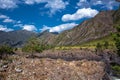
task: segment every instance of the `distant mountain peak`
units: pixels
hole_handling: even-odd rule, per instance
[[[35,36],[36,36],[36,33],[24,30],[19,30],[15,31],[12,31],[8,32],[0,31],[0,45],[9,45],[13,47],[22,47],[20,46],[24,45],[25,42],[26,44],[26,42],[30,37]]]

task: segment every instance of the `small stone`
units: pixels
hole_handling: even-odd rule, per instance
[[[0,67],[0,72],[5,72],[6,70],[7,69],[1,68]]]
[[[17,73],[21,73],[23,70],[20,68],[15,68],[15,70]]]
[[[2,67],[2,65],[4,64],[0,63],[0,67]]]
[[[4,68],[8,68],[8,65],[3,65],[2,67]]]
[[[20,65],[23,63],[21,62],[16,63],[19,65]]]
[[[33,74],[36,74],[34,71]]]

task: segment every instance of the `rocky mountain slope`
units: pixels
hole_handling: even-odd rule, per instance
[[[45,31],[39,34],[38,34],[37,38],[39,39],[40,43],[45,44],[53,44],[51,45],[55,44],[52,42],[54,41],[56,36],[57,36],[58,33],[52,33],[47,30],[45,30]]]
[[[53,35],[52,33],[48,32],[47,33],[43,32],[40,36],[37,37],[41,40],[40,41],[42,40],[43,44],[44,43],[60,46],[61,45],[78,45],[83,43],[88,42],[92,40],[94,40],[110,35],[112,33],[116,32],[116,30],[114,26],[114,24],[120,23],[116,21],[120,20],[119,19],[120,15],[119,16],[120,10],[115,10],[117,11],[102,11],[93,18],[85,21],[77,26],[70,30],[63,31],[63,32],[57,35]]]
[[[85,21],[77,26],[70,30],[63,31],[63,32],[59,34],[55,33],[51,33],[47,30],[41,33],[35,34],[35,33],[23,30],[19,31],[6,32],[0,31],[0,43],[1,45],[6,44],[10,45],[14,47],[17,47],[23,45],[28,39],[29,38],[34,35],[37,35],[37,37],[41,43],[46,44],[50,44],[59,46],[62,45],[78,45],[83,43],[88,42],[92,40],[98,39],[109,35],[112,33],[116,32],[116,30],[114,26],[115,24],[119,24],[120,20],[119,21],[120,17],[120,14],[119,16],[120,10],[115,10],[117,11],[102,11],[93,18]]]
[[[113,26],[113,16],[112,16],[114,12],[115,11],[102,11],[93,18],[85,21],[79,25],[70,30],[65,31],[60,34],[59,34],[54,43],[56,43],[58,45],[75,45],[79,44],[93,40],[98,39],[105,36],[109,35],[109,34],[114,32],[116,31],[114,27]]]
[[[115,11],[113,15],[113,19],[114,25],[120,25],[120,7],[119,9]]]
[[[24,30],[18,30],[20,31],[16,31],[6,32],[0,31],[0,45],[9,45],[13,47],[19,47],[23,45],[29,38],[36,35],[36,33],[31,32]]]

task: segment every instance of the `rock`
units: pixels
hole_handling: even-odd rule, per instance
[[[2,65],[4,64],[0,63],[0,67],[2,67]]]
[[[120,78],[119,78],[112,76],[112,80],[120,80]]]
[[[31,59],[33,58],[28,58],[21,56],[17,56],[17,60],[15,57],[16,60],[8,65],[9,67],[6,71],[5,73],[9,73],[6,76],[6,80],[110,80],[109,78],[109,74],[107,73],[106,75],[106,68],[107,68],[105,63],[103,62],[105,61],[94,61],[96,60],[92,58],[100,58],[96,56],[98,55],[91,53],[87,53],[83,51],[80,51],[82,52],[76,50],[76,52],[74,52],[70,51],[61,53],[62,52],[57,52],[60,54],[54,53],[52,53],[52,52],[48,54],[47,53],[43,55],[47,55],[48,57],[41,58],[37,58]],[[73,60],[67,61],[69,60],[63,59],[64,58],[69,58],[70,55],[71,58]],[[54,57],[58,57],[58,60],[57,58],[53,59]],[[7,68],[0,70],[3,71]],[[49,58],[52,57],[49,55],[52,55],[53,58]],[[71,57],[71,52],[73,57]],[[76,60],[76,58],[77,58],[79,59]],[[62,58],[60,57],[64,57],[63,58]],[[74,59],[75,58],[75,61]],[[85,58],[87,59],[84,59]]]
[[[23,70],[20,68],[15,68],[15,70],[17,73],[21,73]]]
[[[8,65],[3,65],[2,67],[4,68],[8,68]]]
[[[1,68],[0,67],[0,72],[5,72],[6,70],[7,69]]]
[[[17,65],[21,65],[23,63],[21,61],[17,63]]]

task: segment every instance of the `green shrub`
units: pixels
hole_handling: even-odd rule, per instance
[[[0,57],[1,59],[6,58],[7,58],[7,55],[12,54],[13,54],[13,50],[10,46],[4,45],[2,46],[0,46]]]
[[[36,38],[32,38],[28,40],[27,45],[26,43],[22,49],[22,51],[27,52],[32,52],[30,53],[39,52],[43,52],[41,51],[53,48],[53,46],[45,44],[44,44],[41,42],[38,41],[40,40]]]
[[[115,43],[115,45],[117,49],[117,53],[120,57],[120,25],[116,26],[116,28],[118,32],[117,33],[113,35]]]
[[[13,53],[13,51],[12,47],[5,45],[4,46],[0,46],[0,54],[6,53],[9,54]]]
[[[112,70],[114,70],[116,74],[120,74],[120,66],[119,65],[115,65],[113,66],[112,64]]]
[[[97,49],[102,49],[102,45],[99,43],[97,43],[96,48]]]
[[[106,40],[103,45],[106,50],[107,48],[108,50],[109,44]]]
[[[102,50],[102,44],[98,43],[97,42],[95,51],[98,53],[100,53]]]

